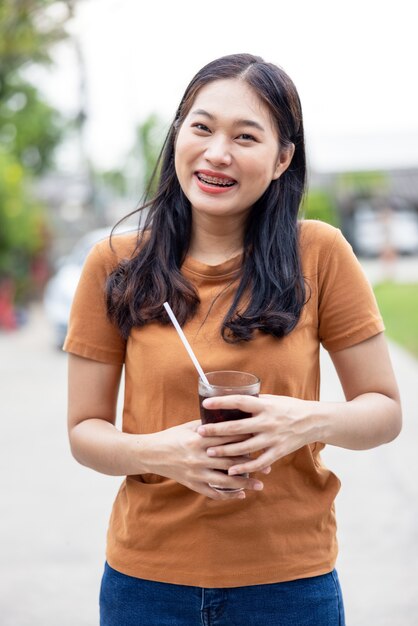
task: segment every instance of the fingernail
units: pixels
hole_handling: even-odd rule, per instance
[[[262,490],[264,486],[263,483],[259,482],[256,482],[254,485],[254,489],[257,490]]]
[[[246,495],[244,491],[243,491],[239,493],[238,498],[239,499],[245,499],[246,497]]]
[[[228,471],[228,475],[230,476],[234,476],[239,474],[239,471],[233,469],[229,469]]]
[[[210,456],[215,456],[216,454],[215,450],[213,449],[207,449],[207,455]]]

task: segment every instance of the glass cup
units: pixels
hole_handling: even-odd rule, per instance
[[[235,420],[251,417],[253,414],[237,409],[207,409],[202,406],[203,400],[210,397],[230,395],[245,395],[258,396],[260,391],[260,380],[254,375],[249,373],[237,371],[214,371],[205,374],[210,384],[209,388],[200,378],[198,384],[200,411],[202,424],[213,423]],[[244,488],[226,488],[210,484],[208,485],[220,492],[238,492]],[[248,478],[249,474],[245,473],[240,475]],[[219,470],[226,474],[228,474],[227,470]]]

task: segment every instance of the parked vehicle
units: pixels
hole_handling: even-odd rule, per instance
[[[79,280],[84,262],[90,250],[94,244],[108,237],[111,230],[110,228],[104,228],[91,231],[84,235],[75,245],[69,255],[62,258],[57,263],[58,269],[46,285],[44,296],[44,308],[47,318],[54,328],[55,342],[57,347],[61,348],[65,339],[72,302]]]
[[[394,210],[386,209],[379,211],[372,209],[367,202],[358,205],[353,218],[353,241],[356,252],[359,256],[370,257],[379,257],[389,250],[396,254],[404,255],[418,254],[418,213],[412,209],[407,207]]]

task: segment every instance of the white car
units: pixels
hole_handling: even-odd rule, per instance
[[[369,257],[376,257],[382,255],[387,247],[398,254],[418,254],[418,215],[414,210],[406,208],[390,211],[385,218],[365,203],[358,206],[353,219],[353,236],[356,253],[360,256]]]
[[[67,332],[68,323],[72,302],[79,280],[84,262],[90,250],[94,244],[110,236],[111,228],[102,228],[90,232],[83,236],[75,245],[69,255],[59,260],[57,271],[47,284],[45,290],[43,303],[46,316],[54,328],[55,340],[57,346],[61,349]],[[114,232],[120,233],[122,231],[118,230]]]

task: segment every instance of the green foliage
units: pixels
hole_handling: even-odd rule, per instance
[[[53,151],[61,140],[64,130],[64,122],[56,110],[43,101],[37,89],[17,76],[9,76],[5,82],[0,100],[0,144],[12,155],[16,157],[25,169],[32,173],[39,174],[52,165]]]
[[[135,154],[141,157],[144,181],[144,187],[147,192],[147,197],[151,197],[155,194],[157,185],[159,172],[152,178],[161,149],[162,145],[162,123],[160,119],[156,114],[152,113],[144,122],[137,127],[136,136],[136,144],[134,150]]]
[[[30,279],[32,262],[45,245],[46,222],[44,208],[32,197],[31,188],[33,178],[46,170],[52,163],[54,149],[61,140],[65,126],[60,114],[46,103],[35,86],[26,81],[22,71],[32,63],[51,63],[50,47],[67,36],[63,26],[69,15],[70,0],[66,3],[53,0],[1,0],[0,5],[0,281],[5,280],[12,282],[16,300],[24,301],[31,290]]]
[[[125,196],[127,192],[127,182],[125,174],[122,170],[113,169],[111,170],[107,170],[103,172],[94,172],[95,178],[99,183],[101,183],[115,191],[119,196]]]
[[[315,219],[323,221],[335,226],[339,226],[339,218],[336,203],[334,198],[328,190],[322,189],[313,189],[308,191],[304,199],[301,209],[303,217],[307,219]]]
[[[0,278],[11,277],[15,283],[17,299],[24,299],[29,287],[28,281],[31,262],[35,255],[40,252],[44,244],[45,220],[43,207],[33,199],[27,191],[27,176],[19,162],[9,155],[0,150]]]
[[[95,178],[121,196],[125,196],[131,193],[142,195],[142,199],[154,197],[159,177],[159,171],[154,172],[163,143],[165,126],[160,118],[153,112],[142,123],[137,126],[134,143],[127,156],[126,163],[119,169],[114,169],[95,173]],[[133,186],[133,177],[135,182]]]
[[[381,171],[360,171],[356,172],[345,172],[338,175],[336,181],[336,186],[339,191],[350,191],[353,195],[364,196],[377,195],[387,189],[388,183],[387,175]]]
[[[27,63],[38,63],[47,64],[51,63],[50,49],[52,45],[62,40],[68,36],[64,29],[64,24],[69,15],[67,3],[54,0],[2,0],[0,4],[0,98],[1,94],[2,79],[6,76],[15,72]]]
[[[381,313],[382,313],[388,336],[395,340],[418,357],[418,329],[417,320],[418,300],[418,283],[401,284],[388,281],[376,285],[374,289]]]

